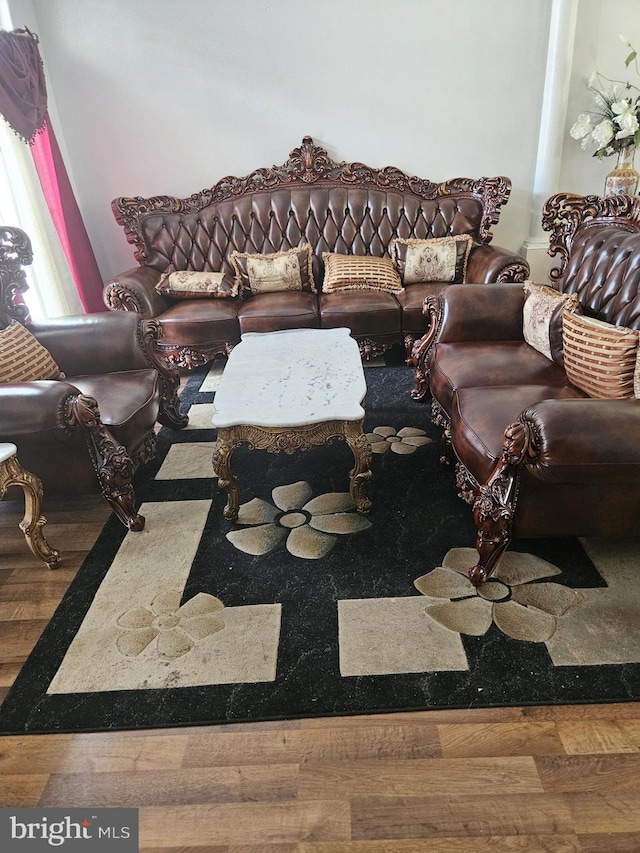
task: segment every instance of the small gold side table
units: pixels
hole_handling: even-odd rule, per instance
[[[22,468],[17,457],[17,447],[10,443],[0,443],[0,500],[10,486],[19,486],[23,489],[25,497],[25,515],[19,526],[24,534],[28,546],[35,556],[44,562],[52,569],[57,568],[61,562],[60,552],[49,545],[43,534],[42,528],[47,519],[41,515],[41,506],[43,491],[42,484],[39,478]]]

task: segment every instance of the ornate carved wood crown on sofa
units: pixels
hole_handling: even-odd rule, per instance
[[[409,176],[393,166],[375,170],[361,163],[334,162],[325,150],[306,136],[282,166],[258,169],[245,177],[225,177],[212,187],[184,199],[165,196],[114,199],[112,209],[141,265],[106,282],[103,297],[109,309],[134,311],[161,321],[164,331],[160,347],[172,363],[189,368],[229,352],[245,332],[294,328],[349,327],[364,356],[380,353],[394,344],[404,344],[409,354],[414,340],[425,333],[423,301],[442,287],[442,280],[412,283],[395,292],[367,287],[323,293],[324,253],[389,258],[391,241],[471,235],[472,243],[461,280],[477,283],[524,281],[529,271],[525,260],[507,249],[489,245],[501,208],[508,200],[512,184],[506,177],[472,179],[460,178],[437,183]],[[174,298],[155,290],[162,274],[177,271],[221,272],[233,277],[232,252],[268,254],[289,250],[305,244],[311,245],[313,282],[307,289],[253,293],[245,286],[235,298]]]

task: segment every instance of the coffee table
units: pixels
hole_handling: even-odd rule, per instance
[[[218,431],[213,456],[213,468],[221,487],[227,490],[227,502],[223,514],[226,519],[236,520],[239,509],[239,484],[231,471],[231,458],[235,449],[242,445],[272,453],[306,451],[335,439],[345,441],[353,453],[355,464],[350,473],[350,493],[358,512],[367,513],[372,504],[363,488],[370,477],[371,448],[363,432],[364,409],[362,405],[366,392],[365,378],[358,346],[347,328],[332,329],[298,329],[265,333],[246,333],[231,352],[214,399],[213,425]]]

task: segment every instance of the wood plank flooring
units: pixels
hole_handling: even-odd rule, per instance
[[[640,704],[622,704],[441,711],[98,734],[0,737],[0,807],[51,806],[138,807],[140,822],[140,850],[156,853],[513,853],[635,853],[640,852]],[[18,501],[0,502],[0,697],[6,692],[104,523],[109,511],[98,498],[47,507],[46,537],[63,552],[64,566],[52,572],[32,557],[17,526],[24,510]]]

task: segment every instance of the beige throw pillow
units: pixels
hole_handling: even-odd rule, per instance
[[[315,293],[316,289],[313,277],[312,260],[312,248],[308,243],[299,247],[279,252],[263,254],[232,252],[231,261],[236,274],[235,283],[237,287],[241,287],[253,294],[268,292],[305,290]]]
[[[561,293],[550,286],[537,284],[527,280],[524,284],[525,300],[523,311],[523,337],[528,344],[551,360],[561,361],[563,317],[565,310],[581,313],[581,309],[576,295]]]
[[[473,241],[471,235],[455,235],[450,237],[422,239],[394,238],[390,244],[391,255],[404,284],[427,282],[458,283],[464,282],[468,257]]]
[[[567,376],[572,383],[593,398],[609,399],[614,398],[629,398],[634,396],[634,376],[638,355],[639,332],[610,324],[591,318],[566,312],[563,319],[564,359]]]
[[[225,274],[220,272],[174,271],[162,275],[155,288],[158,293],[171,298],[186,299],[214,297],[212,298],[223,298],[237,296],[238,288],[235,284],[231,283]]]
[[[371,256],[362,256],[346,255],[324,252],[322,256],[325,267],[324,279],[322,289],[323,293],[328,293],[346,290],[376,290],[395,293],[401,292],[403,288],[400,277],[391,259]]]
[[[7,328],[0,329],[0,382],[5,383],[25,382],[39,380],[50,380],[65,379],[64,375],[47,349],[23,326],[14,319]]]

